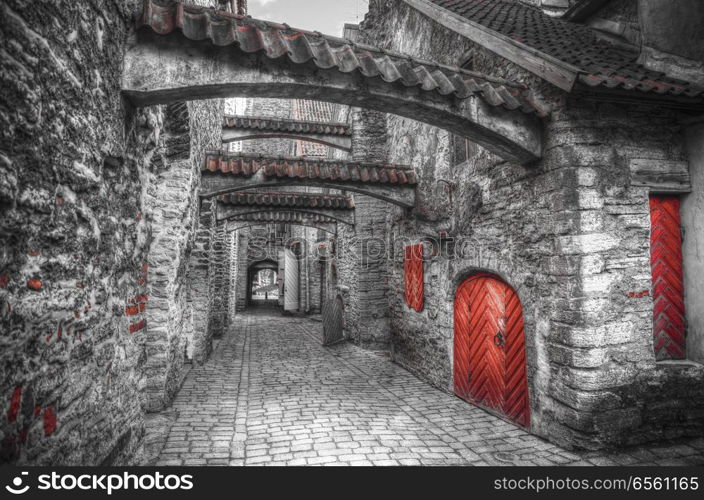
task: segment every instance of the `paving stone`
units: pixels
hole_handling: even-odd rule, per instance
[[[237,316],[236,326],[226,333],[208,361],[190,371],[172,406],[180,411],[166,419],[169,429],[150,429],[145,439],[152,446],[161,446],[155,465],[345,465],[358,466],[381,465],[477,466],[496,465],[701,465],[704,461],[704,441],[700,439],[619,450],[615,452],[578,452],[560,448],[421,381],[388,359],[350,344],[340,344],[327,348],[321,345],[321,326],[319,322],[302,319],[294,322],[289,318],[268,314],[250,313]],[[515,459],[507,461],[495,459],[496,452]]]

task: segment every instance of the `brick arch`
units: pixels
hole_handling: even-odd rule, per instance
[[[541,126],[539,117],[545,114],[534,102],[525,86],[507,81],[353,43],[339,38],[293,29],[287,26],[179,3],[144,0],[142,13],[136,24],[137,33],[125,57],[122,85],[123,92],[135,105],[142,106],[184,100],[230,97],[264,97],[312,99],[366,108],[403,116],[433,125],[468,138],[505,159],[524,163],[538,160],[542,154]]]

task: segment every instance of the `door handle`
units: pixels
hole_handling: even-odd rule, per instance
[[[505,341],[503,335],[499,330],[494,337],[494,342],[497,347],[501,347],[504,345]]]

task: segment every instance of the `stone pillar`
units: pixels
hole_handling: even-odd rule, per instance
[[[222,106],[215,101],[190,102],[178,102],[165,107],[163,148],[152,160],[155,171],[147,197],[146,217],[151,222],[152,234],[148,257],[147,276],[147,293],[150,299],[145,312],[147,345],[146,378],[148,411],[158,411],[170,402],[183,381],[187,338],[192,335],[191,313],[186,278],[189,256],[192,248],[197,211],[197,190],[200,175],[199,168],[205,151],[219,142],[220,130],[211,124],[218,122]],[[199,133],[191,134],[197,128]]]
[[[213,232],[215,223],[215,212],[216,206],[213,200],[205,199],[201,201],[199,218],[194,247],[191,257],[189,277],[193,317],[194,334],[193,343],[193,358],[195,362],[202,364],[208,357],[212,349],[212,342],[213,332],[210,320],[212,303],[210,291],[210,281],[211,277],[210,268],[210,254],[212,247]]]
[[[370,348],[387,348],[389,343],[389,320],[387,266],[385,247],[386,237],[386,215],[388,211],[388,204],[381,200],[355,194],[355,232],[346,227],[340,227],[338,264],[339,282],[345,305],[345,335],[358,345]],[[386,115],[375,111],[356,109],[352,110],[353,148],[352,156],[354,160],[375,162],[387,160],[387,146]]]
[[[237,262],[236,295],[236,312],[244,311],[248,302],[247,292],[248,288],[248,256],[249,228],[238,230],[236,233],[238,239]]]
[[[228,316],[230,324],[234,323],[237,311],[237,306],[238,292],[237,287],[238,283],[239,259],[239,233],[236,231],[228,233],[228,251],[230,264],[229,271],[228,304]]]
[[[157,411],[163,408],[182,381],[184,356],[183,316],[187,306],[182,287],[184,277],[185,261],[190,248],[194,218],[194,195],[198,179],[190,158],[189,109],[184,101],[167,106],[164,138],[166,147],[163,155],[156,155],[154,163],[158,166],[153,183],[153,189],[149,191],[149,217],[152,222],[152,239],[148,256],[148,289],[149,301],[146,313],[147,359],[146,363],[147,411]]]
[[[211,322],[212,333],[214,337],[221,337],[228,327],[227,314],[229,299],[228,295],[229,279],[229,255],[227,241],[226,227],[222,225],[213,229],[212,249],[210,254],[211,264],[210,294],[212,299],[211,316],[210,322]]]

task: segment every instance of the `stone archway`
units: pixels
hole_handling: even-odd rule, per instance
[[[287,26],[179,3],[144,0],[143,10],[137,22],[134,42],[126,53],[122,84],[123,94],[138,106],[185,100],[230,97],[271,97],[313,99],[367,108],[407,117],[436,126],[465,137],[508,160],[525,163],[537,160],[542,154],[541,126],[539,117],[545,114],[533,101],[527,88],[523,85],[349,42],[341,39],[294,29]]]
[[[247,270],[247,287],[246,302],[248,306],[254,305],[257,299],[255,299],[255,281],[257,277],[264,272],[268,271],[273,272],[275,279],[278,279],[279,265],[278,263],[272,260],[264,260],[251,263]],[[268,285],[275,285],[275,288],[272,288],[272,294],[278,300],[278,292],[279,288],[276,280]],[[265,296],[264,300],[268,302],[268,290],[264,292]],[[265,302],[260,305],[267,305]],[[276,293],[273,293],[274,289]]]

